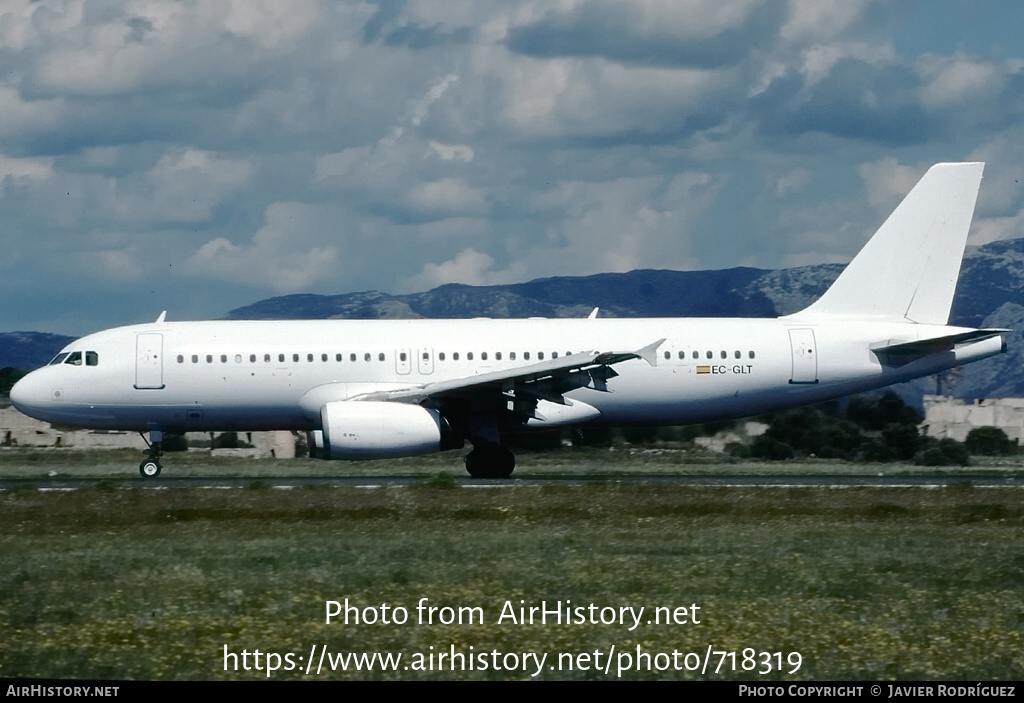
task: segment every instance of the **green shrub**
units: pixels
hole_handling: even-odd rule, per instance
[[[629,426],[622,428],[622,433],[624,440],[628,443],[633,445],[648,446],[654,444],[657,438],[658,432],[658,428],[654,426]]]
[[[573,444],[578,446],[601,447],[607,447],[612,445],[614,438],[614,432],[612,428],[596,426],[589,426],[581,428],[576,428],[573,438]]]
[[[882,435],[886,445],[895,460],[908,460],[913,459],[919,450],[920,442],[920,436],[916,425],[891,423],[882,430]]]
[[[1017,443],[1009,438],[1003,430],[993,427],[979,427],[971,430],[968,434],[964,443],[969,454],[994,456],[1001,455],[1011,455],[1016,453],[1018,449]]]
[[[860,457],[863,461],[872,462],[879,462],[883,463],[888,462],[892,459],[892,454],[886,444],[878,438],[868,437],[862,440],[860,447]]]
[[[914,457],[914,464],[929,466],[968,465],[970,460],[969,453],[964,445],[950,438],[939,440],[932,438],[924,438],[922,447]]]
[[[743,459],[750,458],[752,454],[750,447],[740,442],[730,442],[724,446],[725,453],[733,457]]]
[[[750,448],[750,452],[753,457],[771,460],[786,460],[794,457],[794,452],[793,447],[786,443],[776,439],[766,433],[756,438]]]
[[[894,391],[888,391],[881,396],[875,397],[856,396],[847,403],[846,418],[867,430],[879,431],[892,424],[917,426],[921,419],[917,411],[908,405]]]
[[[162,447],[164,452],[179,452],[188,450],[189,444],[185,435],[180,433],[164,433],[163,438]]]

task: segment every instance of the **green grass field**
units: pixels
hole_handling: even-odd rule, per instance
[[[443,458],[376,468],[424,475],[423,484],[405,488],[272,488],[257,480],[251,488],[159,490],[96,488],[63,492],[31,490],[0,491],[0,676],[123,679],[261,679],[268,672],[243,669],[242,651],[281,655],[274,679],[529,679],[537,667],[523,654],[548,654],[538,679],[611,679],[628,663],[622,678],[805,680],[814,679],[1020,679],[1024,674],[1024,490],[971,488],[969,484],[939,489],[861,488],[705,488],[656,483],[451,488],[452,460]],[[574,606],[645,607],[641,625],[497,622],[504,603],[531,605],[569,600]],[[403,653],[398,671],[324,671],[306,676],[305,667],[314,645],[330,652]],[[369,616],[404,606],[410,619],[405,624],[325,624],[326,602],[348,600]],[[87,461],[50,468],[41,460],[12,461],[5,455],[0,474],[127,472],[130,468]],[[500,653],[498,661],[516,669],[437,670],[436,655],[454,648],[463,654]],[[418,624],[416,606],[422,597],[435,607],[476,608],[484,622]],[[582,456],[580,470],[596,472],[672,463],[649,454],[615,465]],[[699,624],[646,623],[656,607],[687,608],[697,604]],[[710,658],[710,671],[687,671],[709,648],[737,655]],[[201,472],[211,468],[199,461],[178,463],[178,470]],[[415,670],[417,654],[425,667],[434,653],[435,670]],[[228,473],[244,469],[233,460],[219,463]],[[635,670],[637,648],[651,660]],[[351,465],[330,465],[335,473],[350,473]]]

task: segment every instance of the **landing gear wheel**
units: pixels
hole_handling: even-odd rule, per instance
[[[467,472],[474,478],[502,479],[510,477],[515,467],[515,458],[511,451],[502,446],[480,446],[473,449],[465,458]]]
[[[486,469],[484,463],[481,459],[481,454],[480,450],[474,449],[464,457],[465,466],[467,471],[472,478],[486,478]]]
[[[155,478],[159,476],[162,468],[159,460],[163,453],[162,448],[163,432],[160,426],[155,424],[150,424],[148,432],[149,438],[147,439],[144,433],[139,432],[148,445],[147,458],[142,461],[139,466],[139,470],[142,477],[146,479]]]

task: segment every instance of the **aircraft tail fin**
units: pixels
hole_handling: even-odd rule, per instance
[[[982,175],[984,163],[943,163],[932,166],[819,300],[792,317],[842,317],[943,325],[947,324]]]

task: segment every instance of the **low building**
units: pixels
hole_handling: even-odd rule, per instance
[[[1020,443],[1024,435],[1024,398],[986,398],[968,401],[937,395],[925,395],[923,399],[925,418],[920,427],[923,434],[939,439],[948,437],[963,442],[971,430],[980,427],[993,427],[1003,430],[1007,437]]]

